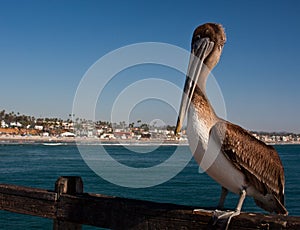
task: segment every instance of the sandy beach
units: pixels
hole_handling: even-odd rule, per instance
[[[52,137],[34,136],[30,136],[12,135],[1,135],[0,138],[0,143],[13,143],[17,144],[18,143],[22,144],[31,143],[42,143],[46,142],[59,143],[59,142],[70,143],[74,142],[75,144],[75,138],[65,137]]]

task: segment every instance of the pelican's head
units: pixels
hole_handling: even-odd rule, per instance
[[[220,58],[222,51],[224,45],[226,40],[226,36],[223,27],[219,24],[211,23],[207,23],[196,28],[193,35],[191,46],[191,55],[183,93],[177,125],[175,130],[175,134],[179,133],[181,129],[187,110],[190,105],[196,86],[200,87],[205,87],[206,79],[209,73],[215,66],[218,62]]]
[[[221,24],[210,23],[206,23],[206,24],[200,26],[196,28],[193,34],[193,36],[191,46],[191,52],[200,59],[202,59],[203,63],[211,70],[213,69],[216,64],[217,64],[220,58],[223,47],[226,41],[226,35],[224,29]],[[209,45],[209,52],[205,55],[201,56],[200,57],[201,53],[199,49],[205,49],[205,45]]]

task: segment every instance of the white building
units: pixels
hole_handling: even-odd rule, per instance
[[[49,137],[49,133],[48,132],[44,132],[43,135],[45,137]]]
[[[3,119],[1,122],[1,128],[7,128],[8,126]]]
[[[18,122],[11,122],[10,125],[10,127],[20,127],[18,128],[22,127],[22,124]]]
[[[34,128],[34,129],[42,131],[40,130],[43,130],[43,126],[39,125],[35,125]]]
[[[60,134],[62,135],[60,136],[65,137],[75,137],[75,134],[70,132],[65,132]]]

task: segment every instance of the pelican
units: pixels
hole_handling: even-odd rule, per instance
[[[247,131],[241,127],[219,118],[216,114],[206,95],[206,81],[211,70],[215,67],[219,60],[226,40],[226,36],[222,25],[213,23],[207,23],[196,28],[193,34],[191,45],[191,54],[178,118],[175,133],[178,134],[181,130],[186,114],[187,116],[187,133],[190,147],[198,164],[203,168],[207,174],[222,186],[222,190],[220,200],[218,205],[218,209],[223,209],[226,196],[229,191],[239,195],[239,200],[235,210],[231,212],[227,211],[217,216],[217,220],[226,217],[227,221],[226,229],[228,228],[230,221],[233,216],[239,215],[246,195],[253,197],[255,202],[258,206],[271,213],[287,215],[288,213],[284,205],[284,186],[285,182],[283,166],[278,154],[274,148],[257,139]]]

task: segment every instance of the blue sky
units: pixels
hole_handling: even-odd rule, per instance
[[[197,26],[206,22],[217,22],[224,25],[227,36],[227,40],[221,60],[213,72],[223,94],[227,111],[227,119],[250,130],[289,131],[300,133],[300,92],[299,88],[300,82],[300,45],[299,41],[300,33],[300,4],[298,0],[280,1],[237,1],[84,1],[6,1],[0,0],[0,75],[1,79],[0,108],[35,116],[67,118],[71,112],[74,95],[80,81],[91,65],[104,55],[123,46],[141,42],[165,42],[189,50],[192,32]],[[111,84],[103,97],[106,105],[97,112],[99,119],[106,120],[112,99],[119,94],[123,87],[137,80],[141,74],[145,77],[163,75],[181,88],[184,81],[184,75],[159,67],[146,66],[141,69],[137,68],[120,74]],[[155,100],[152,109],[149,100],[134,107],[133,120],[139,118],[148,122],[159,117],[166,123],[172,124],[176,119],[176,113],[165,103]],[[120,120],[124,119],[120,113]]]

